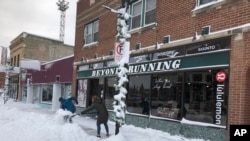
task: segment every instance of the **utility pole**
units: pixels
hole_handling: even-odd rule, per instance
[[[128,67],[130,52],[130,43],[128,40],[131,36],[128,32],[128,21],[130,17],[130,16],[127,12],[129,4],[129,0],[121,0],[121,7],[117,10],[111,9],[110,7],[104,6],[103,7],[111,11],[112,12],[117,14],[117,29],[116,42],[122,51],[122,55],[121,59],[117,61],[118,69],[117,80],[117,82],[114,86],[117,94],[114,96],[114,100],[113,104],[115,115],[115,120],[116,124],[115,129],[115,134],[116,136],[119,132],[119,128],[125,123],[125,121],[126,103],[125,102],[127,91],[125,87],[125,85],[128,81],[127,76],[128,71]]]
[[[58,0],[57,5],[60,7],[57,9],[61,11],[60,26],[60,35],[59,37],[60,41],[64,42],[64,38],[65,24],[66,10],[70,7],[68,6],[69,2],[67,2],[64,0]]]

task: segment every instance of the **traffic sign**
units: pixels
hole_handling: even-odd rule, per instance
[[[115,44],[114,53],[114,58],[115,62],[119,62],[121,60],[123,53],[123,45],[122,47],[121,43],[116,42]]]

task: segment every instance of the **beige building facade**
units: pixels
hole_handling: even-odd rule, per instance
[[[9,49],[10,47],[10,64],[11,66],[20,67],[20,61],[23,59],[39,60],[42,63],[48,62],[56,59],[65,57],[73,54],[74,48],[73,46],[64,44],[62,41],[45,37],[40,36],[25,32],[22,32],[22,33],[12,40]],[[25,96],[25,94],[21,94],[26,92],[22,90],[22,86],[21,75],[19,74],[14,74],[11,76],[10,83],[10,90],[14,98],[21,100],[23,95]],[[20,68],[22,74],[22,71],[26,71],[24,69]],[[16,98],[15,95],[19,95]],[[25,86],[25,84],[22,85]]]

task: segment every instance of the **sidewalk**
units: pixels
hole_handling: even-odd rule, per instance
[[[115,123],[111,121],[108,122],[110,137],[106,137],[105,127],[101,124],[101,138],[96,137],[96,119],[84,116],[78,116],[78,115],[73,118],[73,123],[65,123],[63,119],[63,113],[67,112],[62,110],[53,111],[49,109],[45,109],[40,107],[35,104],[27,104],[20,102],[15,102],[9,101],[5,104],[0,100],[0,140],[3,141],[45,141],[43,140],[52,141],[66,141],[70,140],[77,141],[101,141],[99,140],[108,141],[137,141],[139,140],[148,141],[203,141],[205,140],[193,139],[187,139],[180,136],[171,136],[169,133],[161,131],[148,128],[144,129],[144,128],[137,127],[130,125],[123,125],[120,129],[119,135],[115,135]]]
[[[129,125],[123,125],[120,129],[120,134],[126,139],[128,139],[125,141],[132,141],[131,138],[133,138],[133,141],[134,141],[134,138],[136,138],[136,140],[144,140],[146,139],[148,141],[154,140],[161,141],[189,141],[189,139],[186,139],[180,136],[170,136],[168,133],[152,129],[146,129]],[[77,117],[73,118],[73,124],[77,124],[88,134],[92,136],[96,136],[96,120],[92,118],[76,116]],[[108,124],[111,137],[114,136],[115,132],[115,123],[110,121],[109,120]],[[104,138],[102,137],[106,138],[106,132],[104,126],[105,125],[101,125],[101,137]]]

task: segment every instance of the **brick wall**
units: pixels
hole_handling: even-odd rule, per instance
[[[191,11],[195,8],[195,1],[179,0],[178,1],[172,0],[157,0],[157,13],[156,18],[157,26],[150,27],[149,29],[141,30],[132,34],[131,40],[131,49],[135,49],[135,43],[141,43],[142,47],[147,47],[153,45],[157,42],[161,43],[164,36],[171,35],[171,40],[177,40],[193,36],[196,31],[201,35],[201,27],[211,25],[211,32],[222,30],[248,23],[250,22],[249,10],[250,8],[250,2],[243,0],[234,1],[232,2],[229,0],[215,8],[205,8],[204,11],[198,13],[194,16],[194,12]],[[103,5],[107,5],[113,8],[119,8],[120,1],[116,0],[111,2],[109,1],[105,1],[97,2],[90,6],[89,4],[89,0],[82,0],[78,2],[78,7],[76,31],[75,54],[76,56],[75,61],[79,61],[82,56],[89,59],[93,58],[94,54],[96,53],[100,56],[104,55],[108,55],[110,50],[112,50],[114,44],[116,32],[116,15],[107,10],[101,7]],[[96,19],[99,18],[99,36],[98,45],[93,46],[88,48],[83,48],[84,42],[84,25]]]
[[[231,43],[230,69],[229,95],[228,108],[229,106],[228,113],[228,130],[230,127],[229,125],[240,124],[250,124],[250,115],[249,106],[250,97],[249,93],[250,89],[249,85],[250,83],[250,42],[250,32],[246,32],[248,33],[237,33],[236,35],[232,36]],[[228,138],[229,136],[229,129],[228,131]]]
[[[35,36],[29,35],[26,38],[25,42],[26,46],[24,52],[24,58],[34,59],[42,61],[51,61],[56,59],[65,57],[73,54],[73,46],[66,45],[59,41]]]
[[[171,35],[171,41],[180,40],[191,37],[197,32],[201,35],[201,27],[211,25],[211,32],[215,32],[224,30],[250,23],[250,0],[225,0],[222,2],[211,6],[193,11],[196,5],[195,0],[157,0],[157,9],[156,20],[157,26],[155,25],[133,32],[130,40],[131,42],[131,50],[135,50],[135,43],[141,43],[142,48],[154,45],[158,42],[162,44],[163,37],[167,35]],[[79,62],[82,57],[90,59],[97,53],[99,57],[103,55],[105,56],[109,55],[109,51],[113,50],[116,32],[116,15],[104,9],[100,9],[101,5],[107,5],[113,8],[119,7],[120,1],[115,0],[113,1],[108,0],[97,2],[90,6],[88,2],[90,0],[81,0],[78,4],[77,17],[75,51],[75,62]],[[229,95],[228,125],[233,124],[250,124],[250,117],[249,106],[250,97],[249,93],[250,89],[249,85],[250,81],[250,32],[237,31],[232,35],[231,42],[230,65]],[[86,48],[83,48],[84,38],[84,25],[97,18],[99,18],[99,37],[98,44],[94,46]],[[77,79],[75,74],[73,80]]]
[[[5,84],[4,85],[5,81],[5,72],[0,72],[0,89],[3,89]]]

